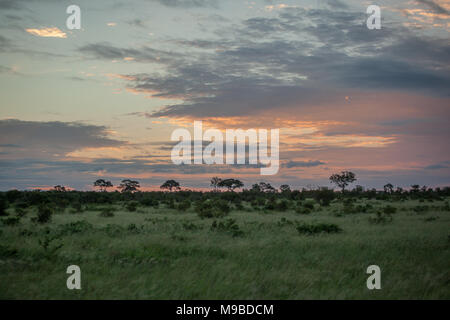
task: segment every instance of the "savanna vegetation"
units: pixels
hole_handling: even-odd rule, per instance
[[[97,180],[94,184],[98,192],[70,191],[61,185],[50,191],[10,191],[0,193],[0,299],[293,299],[450,299],[450,188],[436,189],[414,186],[407,191],[387,183],[383,191],[366,190],[359,185],[348,191],[348,185],[356,180],[354,175],[344,172],[329,179],[341,189],[339,193],[327,188],[292,190],[286,184],[277,189],[264,181],[245,190],[240,180],[212,178],[212,192],[184,191],[178,182],[170,179],[164,183],[160,192],[139,192],[139,181],[123,180],[119,187],[122,192],[105,192],[115,187],[109,181]],[[382,273],[382,290],[368,290],[366,286],[366,267],[374,264],[380,266]],[[66,286],[66,267],[77,264],[81,269],[82,290],[68,290]]]

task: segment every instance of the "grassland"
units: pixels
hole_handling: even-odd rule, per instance
[[[391,203],[386,201],[362,199],[354,204],[369,209],[362,212],[346,213],[341,201],[335,200],[329,206],[323,207],[316,203],[310,214],[297,213],[292,207],[284,211],[257,210],[244,203],[243,210],[233,210],[223,218],[200,218],[193,208],[185,210],[169,209],[163,205],[157,208],[140,206],[133,213],[125,209],[125,202],[111,205],[114,215],[106,218],[100,214],[105,205],[90,205],[82,212],[76,213],[69,208],[55,212],[50,223],[40,224],[31,221],[36,214],[36,208],[31,208],[17,221],[7,220],[15,215],[11,207],[9,218],[3,218],[3,224],[0,228],[0,299],[450,299],[450,213],[447,199],[425,203],[413,200]],[[368,290],[366,286],[366,268],[373,263],[381,267],[382,290]],[[299,232],[298,227],[303,223],[313,224],[324,223],[336,225],[342,232],[309,234]],[[66,268],[73,264],[80,266],[82,290],[68,290],[66,286]],[[385,210],[388,205],[397,209]]]

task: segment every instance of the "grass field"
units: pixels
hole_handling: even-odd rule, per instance
[[[201,219],[192,208],[182,212],[174,209],[140,207],[134,212],[129,212],[120,204],[114,206],[114,217],[104,217],[99,214],[102,205],[91,206],[81,213],[71,213],[70,209],[54,214],[50,223],[38,224],[30,221],[36,209],[31,209],[17,222],[4,222],[0,229],[0,299],[450,299],[450,214],[447,200],[422,203],[412,200],[391,203],[377,200],[360,200],[358,204],[371,206],[367,213],[342,213],[342,203],[335,201],[328,207],[315,206],[310,214],[300,214],[291,209],[283,212],[246,209],[242,211],[233,210],[228,216],[218,219]],[[316,234],[300,233],[298,229],[302,222],[312,224],[327,223],[337,225],[342,231],[334,233],[321,232]],[[380,266],[382,290],[368,290],[366,268],[373,264]],[[68,290],[66,268],[74,264],[81,268],[81,290]],[[388,205],[395,207],[395,213],[377,216],[376,213]]]

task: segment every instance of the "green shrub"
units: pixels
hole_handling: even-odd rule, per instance
[[[289,207],[289,202],[286,200],[284,199],[282,200],[276,204],[276,208],[277,210],[282,212],[286,211]]]
[[[114,215],[114,209],[111,207],[106,207],[102,209],[99,215],[101,217],[113,217]]]
[[[7,217],[9,218],[5,218],[1,220],[4,225],[10,226],[14,226],[18,224],[19,224],[20,220],[20,217]]]
[[[16,215],[19,217],[24,217],[27,213],[27,211],[26,210],[22,208],[16,207],[15,210]]]
[[[425,205],[421,205],[414,207],[412,210],[418,214],[423,214],[429,211],[429,206]]]
[[[383,211],[384,213],[389,215],[392,214],[396,213],[397,212],[397,208],[389,205],[385,207],[384,206]]]
[[[52,208],[48,205],[44,204],[42,204],[38,206],[38,211],[36,219],[34,220],[32,220],[42,224],[44,224],[50,222],[53,214],[54,213]]]
[[[224,222],[218,222],[214,220],[211,226],[211,230],[216,231],[224,232],[232,235],[232,237],[236,237],[241,236],[243,235],[243,231],[240,230],[239,227],[234,219],[228,219]]]
[[[312,212],[311,209],[303,207],[302,205],[298,205],[295,210],[296,213],[303,214],[310,214]]]
[[[337,233],[342,232],[341,228],[335,224],[327,223],[309,223],[311,224],[304,223],[300,223],[302,224],[298,224],[296,228],[299,233],[299,234],[303,234],[312,235],[322,233]]]
[[[59,234],[62,235],[69,235],[87,232],[88,231],[93,230],[93,225],[89,223],[86,221],[75,221],[77,222],[73,222],[65,224],[59,226]]]
[[[185,200],[183,201],[179,203],[178,202],[177,209],[180,211],[184,211],[188,210],[191,206],[191,202],[189,200]]]
[[[385,224],[393,221],[391,214],[379,211],[380,212],[377,212],[375,216],[371,217],[369,217],[369,222],[373,224]]]
[[[4,197],[2,196],[4,195],[0,195],[0,216],[6,216],[9,214],[6,211],[6,210],[8,207],[8,203]]]
[[[75,213],[79,213],[83,212],[83,208],[82,204],[78,201],[77,201],[72,204],[73,212]]]
[[[144,206],[151,207],[158,207],[159,205],[159,204],[158,200],[149,197],[145,197],[140,200],[140,204]]]
[[[136,211],[138,206],[138,202],[135,201],[131,201],[127,203],[125,207],[126,207],[126,209],[130,212],[134,212]]]
[[[230,211],[231,209],[227,201],[222,199],[216,199],[214,200],[208,199],[205,201],[201,201],[196,203],[195,209],[198,214],[199,218],[214,218],[214,217],[218,218],[226,216]]]
[[[108,236],[113,237],[119,236],[123,234],[125,230],[124,228],[119,225],[113,224],[108,224],[103,230],[105,231]]]
[[[313,210],[314,210],[315,201],[310,199],[311,200],[307,200],[303,202],[303,207],[312,211]]]
[[[5,258],[13,258],[17,256],[19,250],[11,248],[7,245],[1,245],[0,243],[0,258],[4,259]]]
[[[63,244],[60,240],[61,236],[55,233],[51,232],[51,230],[47,227],[44,231],[44,235],[43,237],[38,239],[38,242],[44,251],[43,256],[45,258],[50,258],[54,256],[58,250],[62,248]]]

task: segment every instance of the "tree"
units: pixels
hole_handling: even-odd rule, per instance
[[[6,210],[8,207],[8,203],[3,195],[4,194],[0,194],[0,216],[6,216],[8,215],[6,211]]]
[[[100,191],[106,192],[107,190],[107,188],[109,188],[113,187],[113,183],[112,185],[111,181],[107,181],[103,179],[99,179],[94,182],[94,187],[97,187],[101,190]]]
[[[180,185],[177,181],[173,180],[167,180],[167,181],[163,183],[160,187],[162,189],[169,189],[171,192],[173,189],[177,190],[181,190]]]
[[[385,193],[392,194],[393,192],[393,190],[394,186],[390,183],[389,183],[385,185],[384,186],[383,188]]]
[[[121,192],[131,192],[138,191],[138,188],[140,188],[139,182],[137,181],[132,180],[128,179],[124,179],[126,180],[122,180],[122,181],[118,188],[121,189]]]
[[[54,185],[54,190],[58,192],[65,192],[66,190],[66,188],[65,187],[60,185],[56,185],[55,187]]]
[[[262,192],[275,192],[276,190],[270,183],[260,182],[259,185],[259,190]]]
[[[357,180],[355,174],[352,172],[347,171],[343,171],[339,174],[335,174],[331,175],[329,179],[331,183],[335,184],[342,189],[342,193],[343,192],[345,191],[345,187],[351,183],[352,183]]]
[[[280,191],[283,193],[289,193],[291,190],[289,185],[285,184],[284,184],[280,186]]]
[[[217,177],[213,177],[210,182],[210,184],[214,189],[214,191],[217,191],[219,187],[219,183],[223,180]]]
[[[229,192],[230,191],[234,191],[234,189],[243,187],[244,185],[240,180],[234,179],[224,179],[226,180],[222,180],[218,183],[218,187],[222,188],[223,187],[227,188]]]

